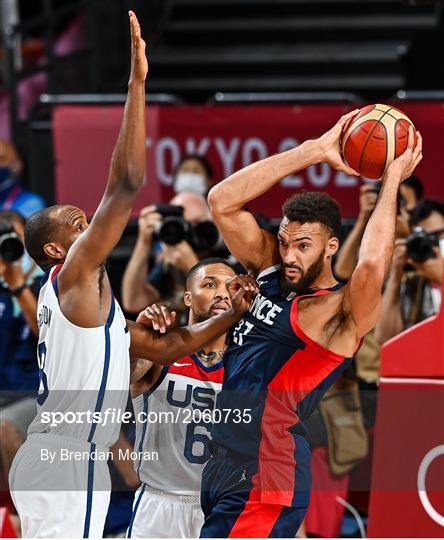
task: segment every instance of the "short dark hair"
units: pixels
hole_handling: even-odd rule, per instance
[[[57,236],[58,223],[51,216],[61,205],[54,205],[35,212],[26,220],[24,237],[26,250],[39,267],[45,271],[53,265],[53,261],[48,257],[44,251],[44,245],[55,240]]]
[[[444,217],[444,203],[436,200],[430,199],[424,199],[418,203],[411,216],[411,225],[417,225],[417,224],[430,216],[433,211],[437,212]]]
[[[189,271],[187,275],[186,282],[186,287],[189,288],[189,285],[200,269],[207,266],[215,264],[222,264],[228,267],[235,272],[234,267],[226,259],[219,257],[210,257],[200,261],[193,266]]]
[[[327,194],[322,192],[302,192],[294,195],[287,199],[283,205],[282,210],[285,217],[290,221],[295,222],[307,223],[319,222],[327,229],[331,235],[339,238],[341,231],[341,219],[340,210],[337,202]]]
[[[422,199],[424,193],[424,189],[423,185],[421,181],[416,175],[413,175],[408,178],[404,180],[401,184],[410,188],[414,191],[416,200],[419,201]]]
[[[4,210],[0,211],[0,224],[6,224],[19,223],[23,226],[25,225],[26,219],[20,212],[12,210]]]
[[[199,154],[195,154],[189,153],[191,154],[185,154],[180,160],[176,166],[175,166],[172,174],[173,178],[176,176],[177,172],[184,162],[190,160],[197,160],[201,164],[205,171],[208,178],[213,179],[213,171],[212,167],[207,159],[203,156]]]

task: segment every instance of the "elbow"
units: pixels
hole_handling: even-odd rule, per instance
[[[143,185],[143,179],[144,177],[143,172],[137,171],[128,171],[125,175],[122,183],[124,188],[131,196],[136,195]]]
[[[144,309],[145,309],[146,305],[141,306],[140,300],[139,302],[136,296],[124,291],[123,289],[122,294],[122,305],[125,311],[132,313],[138,313]]]
[[[207,198],[208,204],[213,218],[217,218],[218,215],[226,215],[229,210],[228,202],[228,198],[224,192],[223,187],[222,189],[221,184],[218,184],[209,191]]]

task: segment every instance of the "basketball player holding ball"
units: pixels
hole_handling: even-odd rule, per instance
[[[214,424],[212,431],[212,457],[203,472],[201,497],[205,520],[200,537],[295,537],[306,512],[311,487],[310,470],[310,452],[304,422],[315,409],[325,392],[351,362],[363,338],[374,326],[379,317],[382,285],[392,257],[396,217],[396,199],[399,183],[411,174],[422,158],[422,142],[419,133],[416,147],[413,127],[409,128],[407,149],[386,168],[378,201],[364,233],[357,266],[348,283],[338,283],[332,271],[332,257],[338,251],[341,219],[337,203],[325,193],[301,193],[289,198],[283,205],[283,216],[277,237],[261,229],[252,215],[244,208],[249,202],[265,193],[283,178],[311,165],[324,162],[349,174],[357,174],[341,160],[340,137],[344,127],[359,111],[354,111],[342,117],[334,127],[318,139],[307,141],[295,148],[255,163],[235,173],[214,187],[208,197],[214,219],[230,251],[257,279],[260,290],[248,312],[235,328],[224,356],[224,380],[217,404],[218,409],[240,408],[250,411],[252,421],[235,423],[228,417],[226,422]]]

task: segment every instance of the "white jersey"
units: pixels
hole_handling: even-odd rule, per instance
[[[109,448],[118,439],[121,417],[126,407],[128,396],[130,372],[129,351],[130,337],[122,311],[116,300],[113,298],[108,320],[104,326],[89,328],[78,327],[70,322],[63,314],[59,306],[58,297],[57,276],[61,266],[54,267],[47,273],[46,280],[40,291],[37,312],[39,328],[38,357],[40,382],[37,400],[37,415],[28,429],[28,434],[41,433],[49,433]]]
[[[222,387],[224,370],[223,361],[211,367],[205,366],[194,354],[183,358],[171,365],[164,367],[158,380],[151,389],[132,400],[136,419],[136,439],[134,448],[139,458],[135,463],[135,469],[142,483],[146,484],[150,490],[186,495],[195,495],[200,493],[202,472],[205,464],[211,456],[209,447],[212,415],[216,402],[216,398]]]

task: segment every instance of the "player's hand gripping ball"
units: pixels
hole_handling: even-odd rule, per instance
[[[343,127],[340,143],[343,156],[346,162],[362,176],[371,179],[380,179],[384,174],[389,164],[403,153],[407,147],[409,126],[414,124],[402,111],[387,105],[377,104],[367,106],[361,109],[358,114],[350,119]],[[415,139],[414,144],[416,145],[417,138],[415,129]]]

